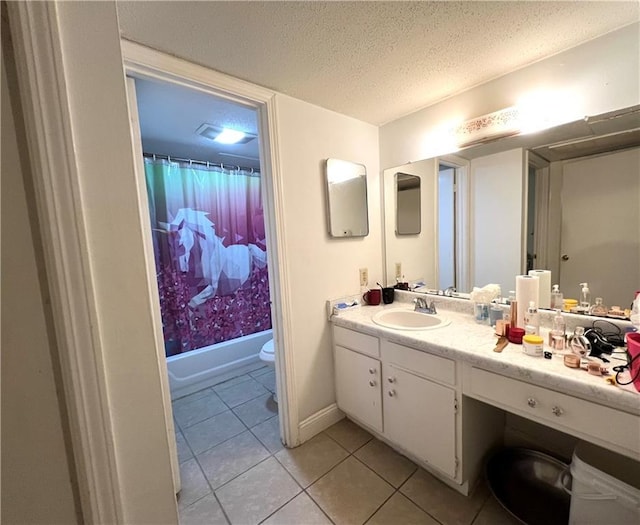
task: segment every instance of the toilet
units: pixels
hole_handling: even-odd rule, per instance
[[[275,369],[275,360],[274,343],[272,338],[263,345],[259,354],[260,359],[273,369]],[[277,404],[277,397],[275,391],[273,394],[273,399]]]

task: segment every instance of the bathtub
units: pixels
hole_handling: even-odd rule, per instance
[[[173,356],[167,358],[167,365],[171,398],[175,399],[208,387],[254,369],[260,364],[259,353],[263,344],[272,338],[272,329],[264,331]]]

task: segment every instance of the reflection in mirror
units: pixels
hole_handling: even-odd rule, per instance
[[[493,282],[500,283],[504,294],[515,288],[515,276],[531,268],[551,269],[553,285],[558,283],[566,298],[578,297],[580,282],[589,282],[592,298],[602,297],[606,305],[628,307],[640,282],[640,131],[640,107],[636,106],[603,115],[587,118],[534,134],[511,137],[465,149],[455,155],[468,163],[468,182],[457,182],[458,191],[468,191],[468,200],[455,199],[459,206],[454,212],[460,237],[454,241],[454,247],[469,246],[468,254],[458,253],[457,264],[468,271],[468,278],[455,281],[461,292]],[[451,284],[438,276],[451,275],[457,257],[444,257],[443,248],[451,237],[450,228],[445,231],[435,225],[439,255],[431,280],[425,283],[428,289],[443,289]],[[418,261],[430,258],[424,245],[413,241],[414,250],[404,245],[404,257]],[[440,176],[440,159],[425,159],[406,166],[438,165],[438,194],[445,183]],[[445,205],[444,197],[433,197],[439,209]],[[516,172],[507,176],[506,160]],[[385,245],[387,261],[395,257]],[[406,171],[404,166],[384,171]],[[423,197],[423,211],[428,201]],[[503,156],[513,156],[513,162]],[[439,222],[444,222],[439,211]]]
[[[365,236],[369,234],[367,199],[366,169],[364,165],[336,159],[327,159],[326,164],[326,174],[328,209],[328,226],[329,234],[333,237],[358,237]]]
[[[444,290],[450,287],[457,289],[458,285],[456,275],[456,205],[455,201],[456,171],[455,167],[440,162],[438,168],[438,265],[439,271],[437,289]]]
[[[420,177],[402,173],[395,173],[396,202],[396,234],[403,235],[419,234],[421,230],[421,209],[420,186]]]

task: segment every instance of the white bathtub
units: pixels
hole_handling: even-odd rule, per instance
[[[272,338],[272,329],[264,331],[173,356],[167,358],[167,364],[171,397],[175,399],[208,387],[256,368],[256,364],[260,364],[259,353],[263,344]]]

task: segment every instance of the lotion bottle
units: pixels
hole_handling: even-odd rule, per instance
[[[539,335],[539,314],[534,301],[530,301],[529,306],[526,311],[524,317],[525,330],[525,334],[532,334]]]

